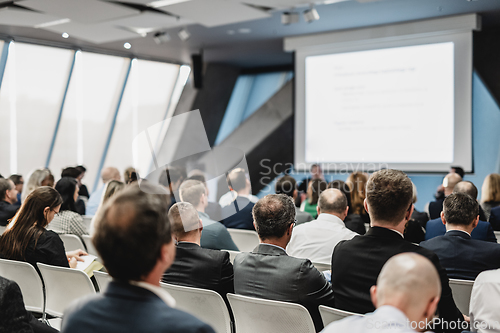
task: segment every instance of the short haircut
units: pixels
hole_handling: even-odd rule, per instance
[[[197,180],[185,180],[179,188],[179,193],[181,201],[187,202],[196,207],[200,202],[202,195],[205,194],[206,189],[205,185],[201,182]]]
[[[346,197],[347,199],[347,204],[350,208],[351,204],[350,195],[350,189],[348,185],[344,181],[340,180],[334,180],[329,183],[327,188],[332,188],[340,190]]]
[[[77,166],[75,167],[80,171],[82,172],[80,173],[84,173],[88,170],[82,165]]]
[[[185,202],[177,202],[169,209],[168,216],[172,226],[172,233],[178,238],[176,239],[181,239],[185,236],[190,232],[199,228],[200,226],[200,219],[198,213],[192,204]]]
[[[64,169],[63,169],[61,174],[61,178],[68,177],[74,178],[78,178],[82,173],[82,171],[75,167],[68,167]]]
[[[443,207],[444,217],[447,223],[455,225],[462,225],[466,226],[470,225],[479,214],[479,205],[477,201],[469,195],[465,193],[453,193],[444,199]]]
[[[462,167],[456,166],[451,166],[450,170],[451,169],[454,169],[454,172],[458,174],[462,178],[464,178],[465,174],[465,173]]]
[[[469,181],[462,181],[458,183],[457,183],[454,188],[453,193],[465,193],[472,197],[473,199],[477,199],[478,193],[477,187],[471,182]]]
[[[344,193],[337,189],[327,189],[321,193],[318,201],[318,205],[322,213],[323,212],[332,212],[341,214],[345,212],[347,208],[347,199]]]
[[[388,169],[375,172],[369,179],[366,186],[366,197],[369,207],[369,212],[371,220],[384,221],[391,225],[396,225],[401,222],[412,203],[413,191],[412,182],[404,172],[397,170]]]
[[[138,184],[132,184],[112,197],[103,207],[96,217],[96,229],[93,238],[93,243],[103,261],[104,265],[111,276],[119,281],[139,280],[151,272],[161,255],[162,245],[171,243],[171,227],[168,218],[167,204],[169,200],[168,195],[150,194],[158,191],[158,189],[150,189],[146,192],[141,191]],[[142,184],[141,186],[154,186],[147,184]]]
[[[7,178],[13,181],[15,185],[17,185],[21,184],[21,180],[23,179],[22,175],[14,174],[8,177],[10,178]]]
[[[258,235],[263,240],[271,238],[281,238],[285,233],[290,224],[294,222],[296,213],[294,202],[289,196],[282,194],[270,194],[259,200],[254,206],[252,212]]]
[[[284,194],[293,197],[294,192],[296,189],[296,180],[292,177],[288,175],[283,177],[282,177],[276,182],[275,189],[276,194]]]
[[[3,178],[1,178],[0,181],[0,201],[1,201],[5,200],[6,196],[6,191],[11,190],[14,188],[13,182],[11,180]]]
[[[227,179],[227,180],[229,184],[233,190],[238,192],[246,187],[246,181],[247,181],[245,172],[242,168],[238,168],[233,170],[228,174]]]

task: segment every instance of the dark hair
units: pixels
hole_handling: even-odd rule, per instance
[[[375,172],[369,179],[366,185],[366,197],[369,207],[369,214],[372,220],[384,221],[392,225],[397,225],[404,217],[412,202],[413,194],[413,186],[411,181],[405,173],[398,170],[387,169]]]
[[[454,169],[454,172],[461,176],[462,180],[464,177],[465,173],[462,167],[456,166],[451,166],[451,169]]]
[[[349,176],[346,182],[350,189],[350,211],[354,214],[366,214],[364,207],[364,200],[366,197],[366,185],[368,178],[365,173],[359,172],[352,172]]]
[[[183,168],[179,166],[170,166],[165,170],[166,171],[161,173],[159,180],[160,184],[166,187],[168,187],[177,182],[180,180],[181,182],[185,180],[187,177],[186,170]]]
[[[261,240],[272,238],[281,238],[285,233],[290,224],[294,223],[296,212],[294,202],[288,195],[282,194],[270,194],[259,200],[254,206],[252,210],[253,218],[255,222],[257,232]]]
[[[229,186],[235,191],[239,191],[245,188],[247,179],[246,180],[246,175],[244,170],[240,168],[232,170],[229,174],[228,173],[227,179]]]
[[[64,211],[66,210],[70,211],[77,212],[74,198],[74,194],[77,186],[77,182],[75,178],[69,177],[63,177],[56,183],[55,188],[61,196],[63,200],[60,211]]]
[[[324,191],[327,187],[327,183],[324,181],[320,179],[314,179],[309,182],[309,186],[311,186],[312,190],[312,195],[309,199],[308,197],[309,203],[310,205],[314,205],[318,203],[319,196],[323,190]]]
[[[455,225],[463,225],[467,226],[471,224],[478,215],[479,213],[479,205],[477,201],[469,195],[465,193],[453,193],[444,199],[443,207],[444,217],[447,223]]]
[[[80,166],[76,166],[76,170],[77,169],[82,173],[84,173],[88,170],[82,165],[78,165]]]
[[[294,191],[296,190],[296,180],[292,177],[287,175],[287,176],[282,177],[276,182],[275,189],[276,194],[283,194],[288,195],[288,196],[293,198]]]
[[[0,252],[6,259],[21,260],[25,260],[25,252],[31,240],[34,240],[36,246],[37,241],[44,231],[49,222],[48,222],[44,213],[44,209],[48,207],[52,210],[62,204],[62,199],[58,192],[51,187],[43,186],[36,189],[28,195],[18,212],[11,221],[12,227],[7,229],[2,235],[0,239]]]
[[[22,177],[23,179],[22,175],[14,174],[10,176],[9,176],[8,180],[9,179],[13,181],[15,185],[19,185],[21,182]]]
[[[456,184],[454,188],[453,193],[465,193],[472,197],[473,199],[477,199],[478,193],[477,187],[471,182],[469,181],[460,181],[460,182]]]
[[[104,265],[111,276],[117,280],[126,281],[132,280],[137,281],[151,272],[161,255],[162,245],[171,243],[171,227],[168,217],[168,208],[167,204],[169,197],[165,195],[155,194],[160,190],[152,188],[143,192],[137,183],[133,183],[112,197],[103,207],[96,217],[96,229],[92,240],[95,247],[102,259]],[[142,183],[140,187],[154,187],[154,185]]]
[[[6,191],[10,190],[15,186],[11,186],[11,182],[9,179],[5,179],[4,178],[0,179],[0,201],[5,200],[6,196]]]
[[[78,169],[75,167],[68,167],[64,169],[63,168],[61,175],[62,178],[66,177],[77,178],[83,173]]]
[[[327,189],[321,193],[319,198],[318,205],[322,213],[327,212],[344,213],[347,207],[347,199],[344,193],[337,189]],[[340,192],[338,196],[332,191],[336,191]]]
[[[346,197],[347,201],[347,204],[350,208],[351,204],[350,195],[350,191],[349,187],[344,181],[340,180],[333,180],[328,184],[328,188],[332,188],[340,190]]]

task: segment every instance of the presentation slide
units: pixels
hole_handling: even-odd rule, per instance
[[[453,163],[454,156],[454,42],[440,43],[321,55],[306,56],[305,61],[305,162],[396,163]]]

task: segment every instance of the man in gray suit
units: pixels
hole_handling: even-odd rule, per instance
[[[260,243],[252,252],[238,254],[234,261],[234,285],[235,293],[247,296],[298,303],[306,307],[311,315],[317,331],[321,330],[323,326],[318,309],[319,305],[333,306],[333,293],[330,285],[326,280],[321,272],[316,269],[308,259],[301,259],[288,256],[285,249],[290,240],[295,222],[295,206],[292,198],[283,194],[272,194],[266,196],[258,201],[253,208],[253,214],[254,224],[260,239]]]

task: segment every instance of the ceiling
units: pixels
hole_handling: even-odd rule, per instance
[[[189,63],[191,54],[203,50],[204,61],[229,63],[242,67],[259,67],[291,64],[294,56],[283,51],[283,37],[354,28],[477,12],[482,15],[485,29],[500,27],[500,0],[369,0],[325,1],[315,5],[320,17],[318,21],[306,23],[302,14],[298,23],[287,25],[281,24],[281,13],[292,11],[302,13],[310,7],[306,0],[165,0],[150,2],[153,0],[123,0],[119,1],[89,0],[0,0],[0,34],[7,38],[22,41],[36,41],[51,44],[154,59],[184,63]],[[153,34],[166,31],[170,36],[170,41],[159,45],[154,42]],[[184,42],[178,35],[180,29],[186,29],[191,36]],[[132,44],[129,50],[124,49],[124,42]],[[69,34],[69,38],[62,38],[63,33]]]

